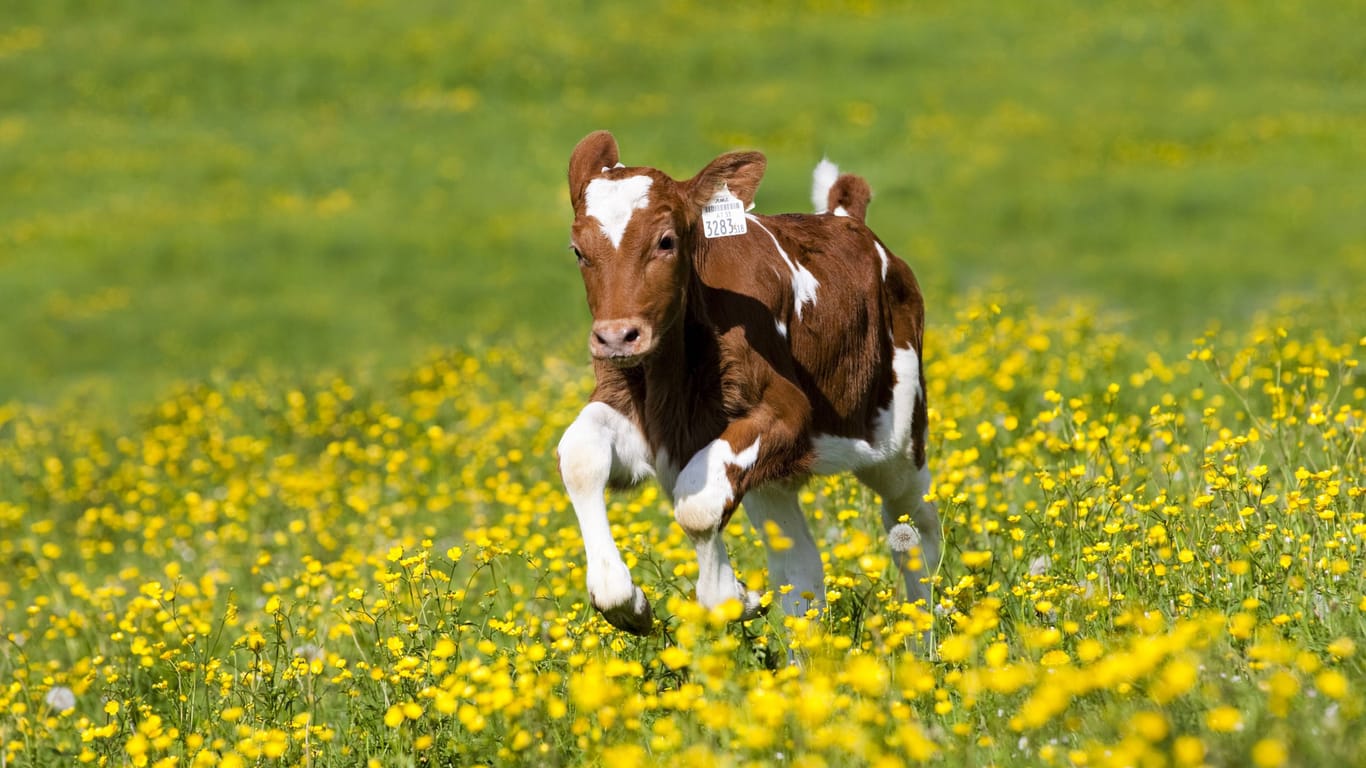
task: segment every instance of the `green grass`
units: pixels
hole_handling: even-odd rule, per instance
[[[918,270],[935,306],[967,286],[1002,283],[1043,305],[1079,293],[1124,316],[1144,335],[1183,343],[1213,318],[1236,323],[1288,290],[1346,298],[1366,277],[1366,67],[1366,57],[1352,31],[1366,25],[1358,4],[1207,3],[991,4],[764,3],[728,11],[689,3],[406,3],[178,4],[9,2],[0,21],[0,336],[0,402],[82,399],[98,412],[127,407],[213,369],[379,369],[409,365],[429,349],[510,335],[556,344],[577,336],[586,319],[578,279],[564,249],[569,214],[562,180],[569,150],[590,129],[615,131],[626,159],[688,176],[721,150],[752,146],[769,154],[770,172],[758,198],[763,211],[805,210],[810,169],[823,153],[870,179],[877,195],[869,218],[882,236]]]

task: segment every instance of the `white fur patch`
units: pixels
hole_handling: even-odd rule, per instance
[[[634,598],[636,589],[611,532],[606,510],[604,492],[611,477],[615,476],[628,482],[638,481],[651,473],[649,449],[638,428],[623,415],[604,403],[596,402],[586,406],[564,434],[558,445],[561,473],[578,519],[585,548],[587,587],[596,605],[603,610],[626,604]]]
[[[778,252],[790,270],[795,302],[795,311],[797,318],[801,318],[803,308],[809,301],[813,306],[816,302],[816,291],[819,286],[819,282],[809,270],[793,261],[770,230],[761,223],[757,217],[751,214],[747,214],[747,219],[755,224],[769,236]]]
[[[890,409],[879,414],[876,427],[878,439],[886,441],[892,449],[901,452],[907,451],[910,447],[915,406],[922,396],[920,384],[920,365],[917,353],[913,348],[895,349],[892,365],[896,377]]]
[[[603,232],[611,242],[614,248],[619,248],[620,244],[634,211],[646,208],[649,204],[649,190],[654,180],[648,176],[634,176],[623,179],[611,179],[597,178],[590,181],[585,190],[585,213],[599,221]]]
[[[779,320],[775,320],[776,331],[786,340],[788,337],[788,329],[787,324]]]
[[[753,444],[736,454],[725,439],[716,439],[692,458],[679,474],[674,489],[675,517],[685,530],[691,533],[710,530],[719,525],[725,508],[734,499],[734,491],[728,475],[728,468],[733,466],[743,470],[753,466],[758,456],[760,439],[756,438]]]
[[[884,453],[867,440],[820,434],[813,436],[814,459],[811,468],[812,474],[827,475],[861,468],[879,463],[885,458]]]
[[[875,241],[874,244],[877,252],[881,260],[881,269],[882,279],[885,280],[887,276],[889,265],[889,258],[887,253],[884,248],[880,243]]]
[[[630,484],[637,482],[652,474],[650,451],[640,430],[624,415],[602,402],[593,402],[586,405],[564,434],[557,448],[567,484],[571,490],[606,485],[611,476]]]
[[[841,217],[848,217],[849,215],[847,210],[842,206],[837,206],[832,212],[833,215]]]
[[[698,563],[698,575],[695,584],[699,603],[706,608],[711,609],[733,600],[739,601],[741,609],[740,621],[745,621],[753,618],[759,614],[761,607],[761,596],[756,592],[747,590],[736,579],[721,533],[717,530],[693,537]]]
[[[891,404],[876,415],[873,441],[826,435],[814,436],[815,459],[811,470],[817,474],[827,474],[879,464],[895,454],[909,455],[914,448],[912,426],[916,404],[921,397],[919,360],[914,348],[895,349],[892,364],[895,375]]]
[[[815,213],[819,214],[827,212],[829,193],[839,176],[839,169],[837,165],[824,157],[813,170],[812,201]]]

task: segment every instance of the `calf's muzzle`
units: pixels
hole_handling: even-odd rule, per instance
[[[649,327],[636,318],[621,320],[594,321],[590,337],[590,350],[593,357],[627,365],[635,364],[653,348],[653,335]]]

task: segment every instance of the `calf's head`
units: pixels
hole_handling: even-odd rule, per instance
[[[579,142],[571,156],[568,175],[570,197],[574,209],[571,242],[583,278],[593,323],[588,342],[593,357],[625,366],[637,365],[654,351],[663,335],[683,316],[694,256],[702,245],[701,210],[716,195],[729,193],[750,208],[765,168],[764,155],[756,152],[727,153],[715,159],[693,178],[680,182],[653,168],[622,166],[615,140],[607,131],[596,131]]]

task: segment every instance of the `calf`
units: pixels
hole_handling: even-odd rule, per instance
[[[593,320],[589,340],[596,378],[594,394],[557,446],[561,474],[578,518],[586,550],[587,586],[592,604],[613,626],[642,635],[652,629],[652,607],[633,580],[611,534],[603,495],[607,486],[631,486],[653,475],[672,500],[676,519],[694,544],[698,558],[697,597],[705,607],[740,600],[743,621],[760,613],[760,596],[737,583],[721,533],[741,503],[768,544],[769,581],[789,616],[825,605],[822,560],[798,502],[798,489],[807,476],[850,471],[883,497],[882,518],[911,600],[931,601],[930,578],[940,560],[942,533],[937,511],[924,497],[930,483],[925,454],[927,416],[922,368],[923,300],[911,269],[888,251],[862,221],[871,195],[867,183],[824,162],[817,168],[813,196],[819,214],[749,215],[767,161],[759,152],[724,153],[687,181],[676,181],[655,168],[622,166],[614,137],[601,130],[585,137],[572,152],[567,179],[574,212],[572,240]]]

